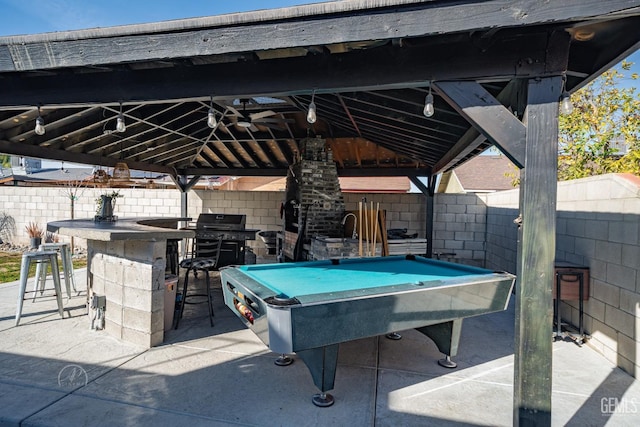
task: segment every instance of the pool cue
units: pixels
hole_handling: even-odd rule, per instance
[[[373,247],[372,256],[376,256],[376,249],[377,239],[378,225],[379,217],[378,219],[379,213],[379,203],[378,201],[376,205],[375,218],[375,225],[374,232]]]
[[[369,251],[370,256],[373,256],[373,247],[375,240],[374,236],[373,235],[373,226],[374,228],[373,215],[374,212],[373,207],[373,203],[371,200],[370,204],[369,219],[370,235],[372,239],[372,243],[370,249],[370,253]]]
[[[362,201],[360,201],[358,205],[359,211],[358,227],[359,247],[359,256],[362,257],[363,253],[362,229]]]
[[[366,200],[365,198],[365,202],[363,204],[363,209],[364,209],[363,213],[365,224],[365,234],[366,242],[365,247],[366,245],[365,252],[367,257],[369,253],[369,230],[368,217]]]

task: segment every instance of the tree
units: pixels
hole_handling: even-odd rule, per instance
[[[640,175],[640,98],[634,87],[622,87],[621,80],[629,73],[633,63],[624,60],[619,68],[613,68],[570,96],[574,107],[572,113],[559,116],[559,141],[558,180],[573,179],[613,172],[627,172]],[[632,73],[629,79],[638,80],[638,74]],[[620,152],[618,147],[626,145],[626,152]]]
[[[75,203],[83,192],[87,185],[87,180],[78,179],[76,180],[70,180],[64,183],[64,190],[61,191],[65,197],[69,199],[70,203],[70,213],[71,219],[75,219]],[[71,248],[72,254],[75,249],[74,243],[74,239],[75,238],[71,237]]]

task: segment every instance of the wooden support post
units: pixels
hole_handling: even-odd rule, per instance
[[[519,231],[518,278],[516,293],[514,392],[514,426],[551,426],[552,354],[552,291],[556,238],[557,149],[558,143],[558,100],[561,94],[562,82],[560,76],[529,81],[528,90],[528,104],[525,114],[526,131],[525,166],[521,175],[521,226]]]
[[[433,258],[434,220],[434,214],[436,183],[436,175],[430,175],[428,179],[428,187],[426,205],[426,227],[427,225],[425,236],[427,240],[426,257]]]
[[[410,180],[419,188],[426,198],[426,213],[425,236],[427,240],[426,257],[432,258],[433,252],[433,244],[434,232],[433,228],[434,220],[434,206],[435,202],[434,197],[436,189],[436,175],[431,175],[427,176],[428,182],[427,186],[416,176],[410,176]]]

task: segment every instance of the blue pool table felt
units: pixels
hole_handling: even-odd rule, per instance
[[[444,280],[494,273],[490,270],[426,259],[407,260],[403,257],[387,257],[385,258],[340,260],[340,264],[334,265],[330,260],[298,263],[247,265],[240,267],[243,272],[264,286],[283,296],[290,297],[328,293],[355,291],[362,289],[407,284],[420,284],[424,286],[440,286]]]

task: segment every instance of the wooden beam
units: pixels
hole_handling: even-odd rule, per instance
[[[245,169],[241,168],[178,168],[178,173],[186,175],[205,175],[228,176],[286,176],[289,168],[249,168]],[[428,176],[431,170],[412,167],[398,168],[385,168],[377,167],[365,168],[359,167],[357,168],[338,168],[338,175],[346,177],[370,177],[403,176],[407,177],[420,176]]]
[[[434,166],[434,173],[440,173],[456,166],[461,160],[465,158],[485,142],[487,138],[479,132],[474,127],[470,127],[460,139],[456,143]]]
[[[113,158],[55,149],[35,145],[19,144],[4,140],[0,140],[0,152],[20,156],[40,158],[91,165],[96,165],[112,167],[120,160],[117,158]],[[170,167],[127,160],[126,163],[132,169],[154,172],[171,175],[175,175],[175,169]]]
[[[562,88],[562,81],[560,77],[530,80],[525,120],[527,125],[524,166],[521,176],[521,201],[520,214],[522,220],[518,259],[518,282],[516,289],[514,404],[514,426],[536,426],[551,425],[552,363],[552,285],[554,281],[554,266],[556,239],[557,148],[558,144],[558,101]]]
[[[525,126],[516,117],[477,82],[465,81],[458,82],[437,82],[433,84],[441,95],[449,104],[472,124],[488,139],[494,144],[515,164],[520,168],[524,167],[524,143],[526,131]]]
[[[342,177],[374,177],[397,176],[403,176],[411,178],[415,176],[419,177],[423,176],[427,176],[431,174],[430,169],[426,168],[405,167],[391,168],[375,167],[367,168],[360,167],[356,168],[338,168],[338,175]]]
[[[284,48],[289,49],[373,40],[385,40],[482,31],[488,28],[515,27],[582,20],[632,10],[639,5],[640,1],[610,0],[564,0],[560,6],[554,2],[536,2],[528,0],[515,0],[506,4],[500,0],[479,2],[409,2],[402,4],[395,2],[362,2],[356,7],[345,5],[310,6],[308,13],[292,14],[287,19],[272,17],[271,21],[243,20],[241,15],[235,19],[220,17],[202,23],[203,28],[180,27],[180,22],[165,24],[159,23],[110,29],[70,32],[59,35],[38,35],[0,39],[0,71],[38,70],[65,67],[72,67],[143,61],[165,60],[190,56],[229,55],[252,51],[265,51]]]
[[[336,54],[202,65],[190,67],[176,66],[163,68],[125,69],[120,68],[116,71],[96,73],[82,73],[64,72],[42,75],[15,73],[1,75],[4,89],[0,92],[0,106],[68,105],[123,102],[145,102],[157,100],[183,100],[204,99],[203,94],[215,93],[217,97],[252,97],[260,95],[280,96],[308,93],[315,87],[318,93],[329,93],[359,90],[423,87],[431,80],[455,80],[510,79],[517,76],[526,77],[558,74],[565,70],[550,70],[544,65],[548,35],[543,32],[493,40],[486,50],[479,49],[468,40],[446,44],[424,43],[408,44],[398,48],[391,45]],[[531,58],[531,63],[522,63],[522,57]]]

